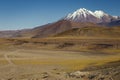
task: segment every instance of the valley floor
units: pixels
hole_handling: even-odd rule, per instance
[[[34,40],[33,40],[32,44],[25,41],[22,41],[18,39],[17,40],[11,39],[1,39],[0,52],[0,80],[119,80],[120,78],[120,71],[119,73],[120,67],[120,57],[119,48],[113,55],[113,51],[111,54],[105,54],[102,52],[101,51],[100,53],[101,47],[99,48],[100,50],[95,50],[93,54],[93,52],[88,50],[86,51],[80,51],[70,50],[71,46],[74,46],[70,44],[65,44],[65,46],[57,44],[57,42],[54,44],[50,42],[48,43],[42,42],[34,42]],[[65,48],[56,49],[53,47],[56,46],[64,47]],[[114,45],[111,41],[110,43]],[[46,43],[47,45],[47,46],[45,45]],[[24,43],[26,44],[21,44]],[[41,46],[43,47],[38,47]],[[95,54],[98,53],[100,54]],[[44,47],[43,45],[44,43]]]

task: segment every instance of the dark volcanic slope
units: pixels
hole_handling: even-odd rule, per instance
[[[31,32],[26,32],[26,34],[31,34],[32,36],[32,38],[36,38],[47,37],[52,36],[65,31],[69,30],[73,28],[78,28],[88,26],[94,26],[97,24],[89,23],[85,23],[73,22],[65,20],[61,20],[57,22],[52,24],[47,25],[40,27],[35,28],[30,31]],[[24,34],[23,35],[24,37]]]
[[[17,31],[12,30],[14,31],[0,31],[0,37],[3,38],[13,38],[17,37],[24,38],[22,37],[29,38],[39,38],[46,37],[58,34],[59,33],[69,30],[73,28],[79,27],[83,27],[91,25],[95,25],[91,23],[83,23],[73,22],[65,20],[60,20],[60,21],[50,24],[45,25],[31,29],[15,30]]]
[[[120,20],[116,20],[114,21],[113,21],[109,23],[108,22],[108,26],[120,26]]]
[[[55,23],[48,25],[47,25],[43,27],[33,28],[35,29],[31,30],[35,32],[35,36],[34,34],[33,38],[44,37],[50,36],[55,34],[60,33],[67,30],[71,29],[72,27],[71,23],[68,21],[61,20],[63,21],[59,21]]]

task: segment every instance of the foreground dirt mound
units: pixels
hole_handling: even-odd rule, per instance
[[[120,61],[116,63],[117,64],[112,63],[99,67],[93,67],[91,68],[87,71],[83,71],[81,72],[82,71],[77,71],[69,74],[69,77],[75,78],[75,80],[78,80],[78,78],[81,80],[119,80],[120,78]]]
[[[100,66],[93,67],[89,67],[83,70],[79,71],[69,72],[65,72],[61,71],[58,69],[54,69],[50,71],[46,72],[39,73],[39,72],[35,74],[28,74],[20,75],[6,79],[0,79],[1,80],[119,80],[120,78],[120,61],[115,62],[110,63]]]

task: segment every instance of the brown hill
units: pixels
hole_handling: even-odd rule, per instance
[[[76,37],[74,36],[79,37],[84,37],[82,36],[91,37],[120,37],[120,27],[103,27],[89,26],[89,27],[75,28],[69,30],[58,34],[54,36],[57,37]]]
[[[108,36],[115,35],[119,35],[119,32],[116,28],[114,31],[114,28],[107,28],[106,26],[106,28],[97,24],[93,23],[92,23],[76,22],[64,20],[60,20],[60,21],[53,23],[41,26],[31,29],[26,29],[14,31],[0,31],[0,37],[7,38],[17,38],[15,37],[22,38],[41,38],[55,36],[56,34],[56,36],[60,35],[58,36],[63,36],[63,35],[67,36],[69,35],[70,37],[70,34],[74,36],[79,36],[77,35],[86,36],[84,35],[89,36],[97,36],[104,35]]]
[[[11,30],[7,31],[0,31],[0,38],[11,38],[19,34],[19,31],[15,30],[17,31]]]
[[[65,20],[61,20],[55,23],[50,24],[35,28],[29,31],[27,31],[21,35],[24,36],[27,34],[29,35],[29,37],[35,38],[39,38],[51,36],[58,34],[71,29],[75,28],[79,28],[89,26],[96,26],[96,24],[90,23],[84,23],[74,22]]]
[[[70,30],[74,28],[79,28],[89,26],[96,26],[96,24],[92,23],[85,23],[75,22],[64,20],[60,20],[60,21],[53,23],[37,27],[36,27],[32,29],[25,29],[17,31],[14,31],[14,34],[13,32],[9,32],[10,37],[14,37],[25,38],[42,38],[51,36],[61,33],[65,31]],[[4,37],[9,34],[5,34],[4,36],[4,34],[0,36],[0,37]]]

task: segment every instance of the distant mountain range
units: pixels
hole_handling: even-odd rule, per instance
[[[0,37],[3,38],[13,38],[17,37],[22,38],[20,37],[24,38],[22,37],[27,38],[40,38],[54,36],[58,34],[63,33],[67,31],[71,30],[75,28],[77,28],[77,30],[79,30],[78,28],[90,27],[94,28],[92,27],[109,27],[120,26],[120,17],[118,16],[113,16],[106,13],[100,10],[99,11],[95,11],[93,12],[84,8],[81,8],[79,9],[74,12],[69,14],[60,20],[59,20],[56,22],[49,24],[44,25],[42,26],[36,27],[32,29],[27,29],[12,31],[0,31]]]
[[[108,23],[115,20],[119,20],[120,18],[119,16],[113,16],[106,13],[100,10],[99,11],[95,11],[93,12],[84,8],[80,8],[82,9],[79,9],[71,14],[71,13],[67,15],[64,19],[65,20],[67,20],[77,22],[86,22],[99,23]]]

